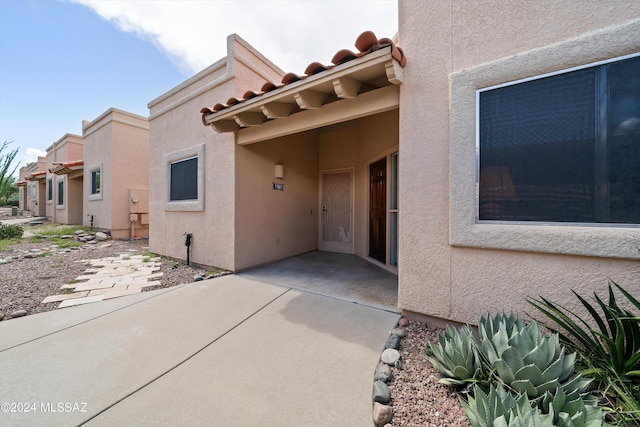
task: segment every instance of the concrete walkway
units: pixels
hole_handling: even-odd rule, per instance
[[[180,425],[235,426],[371,426],[373,372],[390,330],[400,318],[398,314],[233,275],[17,319],[0,323],[0,402],[4,405],[0,414],[0,425],[61,426],[81,425],[98,426],[126,425],[132,426]]]

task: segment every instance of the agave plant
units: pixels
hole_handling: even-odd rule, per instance
[[[602,426],[603,416],[602,409],[597,406],[596,398],[580,392],[591,381],[583,379],[579,376],[575,376],[572,380],[566,383],[552,392],[546,392],[539,401],[539,409],[546,414],[551,414],[555,425],[562,427],[576,427],[580,426],[589,427],[597,427]]]
[[[536,408],[532,407],[525,394],[519,394],[515,396],[500,386],[491,385],[489,393],[485,394],[478,385],[473,387],[473,397],[469,396],[468,403],[461,399],[461,404],[467,416],[472,427],[541,427],[554,426],[552,414],[543,414]]]
[[[573,375],[576,353],[566,354],[564,346],[560,345],[558,335],[544,336],[540,332],[536,321],[528,324],[499,314],[495,319],[481,317],[479,327],[482,353],[487,362],[495,372],[500,381],[517,391],[525,394],[530,398],[538,398],[548,391],[552,391],[559,387]]]
[[[478,353],[477,346],[477,337],[473,331],[467,326],[463,326],[459,331],[453,327],[447,325],[444,334],[439,334],[439,342],[437,344],[430,343],[425,350],[429,360],[436,369],[441,373],[442,377],[439,382],[449,386],[460,386],[483,379],[482,366]]]

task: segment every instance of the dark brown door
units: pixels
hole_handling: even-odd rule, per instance
[[[386,262],[386,158],[383,159],[370,165],[370,213],[369,248],[369,256],[382,262]]]

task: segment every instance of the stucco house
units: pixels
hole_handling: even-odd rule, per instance
[[[18,210],[25,212],[30,212],[34,216],[46,216],[46,205],[45,198],[46,190],[45,185],[46,173],[46,157],[39,156],[35,162],[31,162],[20,168],[18,180],[15,185],[19,187],[19,203]]]
[[[46,149],[46,163],[47,167],[46,182],[46,217],[54,223],[67,224],[82,224],[83,154],[83,144],[82,137],[74,134],[66,134]]]
[[[83,122],[83,158],[84,162],[82,199],[83,203],[83,217],[80,223],[101,229],[110,230],[113,238],[124,239],[148,236],[149,213],[148,186],[149,178],[149,124],[146,118],[114,108],[110,108],[94,120]]]
[[[399,33],[393,41],[364,31],[356,40],[355,51],[339,50],[330,62],[313,62],[301,75],[285,74],[236,35],[228,37],[228,56],[150,103],[151,250],[184,260],[183,234],[193,235],[192,261],[238,271],[314,250],[352,253],[398,275],[398,306],[406,315],[427,316],[433,321],[474,322],[479,314],[500,310],[526,311],[525,297],[541,295],[568,304],[572,299],[571,288],[586,294],[603,289],[609,277],[633,292],[640,293],[640,3],[620,0],[603,2],[524,2],[506,9],[503,2],[399,2]]]

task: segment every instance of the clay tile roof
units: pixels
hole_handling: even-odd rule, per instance
[[[27,184],[28,183],[24,180],[20,180],[22,181],[18,181],[13,184],[16,186],[26,186]]]
[[[300,76],[294,73],[290,72],[291,73],[288,73],[283,77],[281,82],[285,85],[288,84],[301,80],[307,76]]]
[[[84,164],[83,160],[73,160],[75,161],[59,162],[53,162],[53,166],[49,170],[50,172],[58,175],[63,174],[67,174],[73,171],[83,169]]]
[[[243,98],[237,98],[233,97],[227,100],[226,104],[218,103],[211,107],[205,107],[200,110],[201,111],[203,124],[208,125],[205,120],[206,116],[216,113],[251,99],[259,97],[267,93],[281,88],[285,86],[304,79],[310,76],[322,73],[347,62],[367,55],[385,47],[391,46],[391,55],[403,68],[406,64],[406,59],[403,52],[391,39],[387,38],[378,39],[372,31],[365,31],[359,35],[355,42],[355,46],[359,52],[353,52],[347,49],[338,50],[331,60],[332,64],[324,65],[319,62],[313,62],[309,64],[305,70],[303,75],[299,75],[291,72],[286,74],[282,79],[281,84],[277,84],[272,82],[265,82],[259,91],[248,91],[244,93]]]
[[[324,65],[318,62],[311,62],[313,63],[309,64],[305,70],[305,74],[309,76],[312,75],[316,74],[320,72],[325,71],[331,68],[335,65]]]
[[[283,86],[285,85],[280,84],[280,85],[272,83],[273,82],[265,82],[261,88],[261,91],[264,93],[270,92]]]

